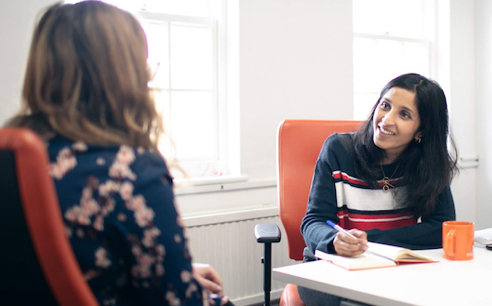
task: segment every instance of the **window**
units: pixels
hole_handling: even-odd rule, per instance
[[[367,115],[379,96],[379,92],[386,83],[393,78],[404,73],[416,72],[432,79],[435,74],[434,56],[435,34],[436,23],[434,17],[435,7],[435,0],[353,0],[353,29],[354,33],[353,44],[354,98],[354,119],[366,119]]]
[[[162,114],[166,132],[160,140],[159,148],[168,160],[176,160],[190,178],[231,176],[239,174],[229,164],[229,155],[227,127],[226,87],[225,62],[225,0],[106,0],[106,2],[131,12],[139,19],[146,33],[149,47],[149,64],[154,74],[154,78],[149,84],[153,92],[158,111]],[[178,179],[182,177],[182,172],[176,171],[172,173]]]

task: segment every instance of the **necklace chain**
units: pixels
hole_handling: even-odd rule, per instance
[[[390,182],[393,177],[398,169],[401,163],[401,160],[400,162],[395,169],[392,175],[388,178],[385,173],[381,165],[380,166],[383,176],[382,182],[383,184],[382,189],[384,192],[388,192],[390,188],[394,188],[394,187]]]

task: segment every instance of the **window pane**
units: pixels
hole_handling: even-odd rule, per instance
[[[421,74],[425,76],[429,77],[430,71],[430,51],[428,46],[423,44],[417,43],[412,43],[406,42],[403,46],[403,70],[409,72],[413,72]]]
[[[169,157],[175,157],[175,153],[173,152],[173,148],[171,144],[170,130],[170,108],[169,91],[165,90],[155,90],[155,88],[152,92],[158,113],[162,116],[165,132],[159,139],[159,149],[164,156]]]
[[[145,0],[145,10],[155,12],[163,12],[169,14],[186,16],[201,17],[209,17],[211,14],[211,0]]]
[[[353,24],[355,33],[363,33],[377,35],[385,35],[412,38],[423,38],[423,26],[424,22],[423,13],[423,0],[380,0],[376,1],[372,0],[353,0]]]
[[[405,73],[405,71],[402,71],[403,51],[403,43],[397,41],[381,40],[377,39],[377,54],[376,61],[378,65],[378,76],[377,74],[378,83],[384,83],[384,84],[392,78],[400,74]]]
[[[148,61],[152,68],[154,77],[150,85],[152,87],[157,87],[165,89],[169,89],[169,47],[168,24],[164,22],[160,23],[154,22],[142,22],[142,26],[145,30],[148,42],[148,48],[149,52]]]
[[[379,95],[378,93],[375,93],[371,94],[354,94],[354,119],[359,120],[365,120],[370,114],[372,108],[377,101]]]
[[[217,139],[216,124],[217,118],[212,93],[208,92],[173,92],[171,95],[171,133],[177,149],[176,154],[182,162],[188,159],[217,159]]]
[[[104,2],[111,4],[128,11],[137,11],[141,10],[153,12],[159,12],[177,15],[197,17],[208,17],[212,14],[211,7],[211,0],[104,0]],[[68,2],[80,2],[76,0],[65,1]]]
[[[211,32],[209,28],[195,26],[177,25],[173,24],[171,27],[171,85],[173,89],[190,89],[211,90],[213,85],[213,53]]]
[[[105,3],[108,3],[118,7],[125,10],[132,12],[138,11],[144,8],[146,0],[104,0]],[[81,2],[79,1],[73,1],[76,2]]]
[[[377,58],[376,39],[359,38],[355,37],[353,43],[354,78],[354,92],[373,92],[378,84],[374,76],[378,69],[378,63],[374,60]]]

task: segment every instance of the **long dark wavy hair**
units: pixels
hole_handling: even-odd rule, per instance
[[[457,150],[449,131],[449,124],[446,97],[441,87],[435,82],[415,73],[410,73],[396,77],[384,86],[377,102],[373,107],[369,117],[356,132],[354,136],[354,145],[355,167],[358,175],[372,186],[381,176],[380,164],[385,157],[385,151],[376,146],[373,140],[373,116],[383,96],[393,87],[398,87],[414,92],[416,96],[416,103],[421,122],[418,131],[422,132],[421,143],[412,141],[398,159],[403,175],[401,183],[405,187],[403,193],[398,196],[402,205],[412,211],[416,217],[426,217],[434,211],[438,195],[450,184],[453,177],[458,172],[457,163]],[[448,152],[448,138],[450,147]]]

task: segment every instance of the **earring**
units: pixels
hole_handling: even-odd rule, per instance
[[[420,136],[419,138],[415,139],[415,141],[418,145],[419,144],[423,141],[422,140]]]

